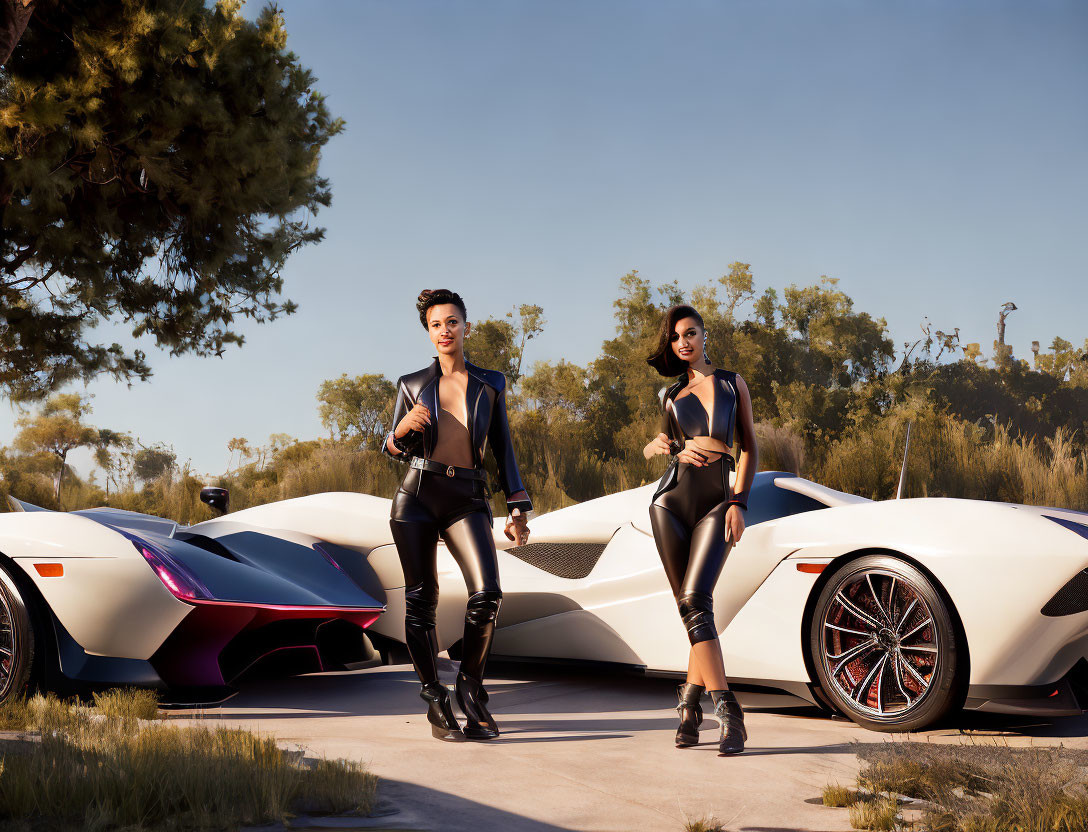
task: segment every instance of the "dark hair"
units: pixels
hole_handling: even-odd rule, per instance
[[[658,333],[657,344],[654,352],[645,360],[663,376],[678,376],[687,370],[689,365],[672,350],[672,336],[677,322],[685,318],[693,318],[698,322],[699,326],[705,329],[702,317],[694,308],[688,305],[675,305],[668,309],[662,318]]]
[[[427,312],[431,306],[443,304],[452,304],[458,307],[463,319],[467,320],[467,313],[465,305],[460,295],[448,289],[425,289],[419,293],[416,304],[421,323],[426,330],[427,326]]]

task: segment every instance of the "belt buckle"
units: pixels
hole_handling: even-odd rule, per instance
[[[448,465],[445,473],[447,477],[454,477],[455,473],[454,466]]]

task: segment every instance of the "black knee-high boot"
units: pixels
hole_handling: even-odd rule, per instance
[[[436,617],[437,597],[431,597],[423,586],[407,587],[405,594],[405,642],[413,665],[423,686],[438,682],[437,659]]]
[[[435,627],[435,612],[437,600],[423,596],[414,586],[406,594],[405,640],[413,665],[421,683],[420,697],[428,704],[427,717],[432,726],[432,734],[437,738],[447,740],[460,740],[464,738],[459,725],[453,713],[448,690],[439,682],[436,660],[438,648]]]
[[[487,708],[488,695],[482,684],[484,670],[493,638],[496,619],[501,600],[501,592],[494,590],[485,590],[474,593],[468,600],[462,648],[462,660],[455,687],[458,703],[467,720],[463,730],[465,737],[473,739],[488,739],[499,735],[497,724]]]
[[[701,696],[705,691],[705,687],[689,683],[685,683],[677,687],[679,703],[676,707],[680,717],[680,723],[676,732],[675,743],[677,747],[689,747],[698,743],[699,737],[699,727],[703,720],[703,712],[699,701]]]

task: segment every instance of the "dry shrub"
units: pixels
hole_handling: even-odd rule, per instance
[[[765,422],[760,422],[755,424],[758,449],[760,470],[789,472],[800,475],[804,467],[805,456],[804,441],[800,435],[789,428],[775,425]]]
[[[966,760],[936,759],[921,760],[899,757],[891,759],[873,762],[857,777],[860,786],[874,793],[895,793],[914,798],[931,799],[940,799],[956,789],[963,789],[971,791],[984,789],[988,781],[986,772],[978,766]]]
[[[839,785],[829,785],[824,787],[822,795],[822,802],[824,806],[839,808],[849,807],[858,802],[859,796],[857,792],[845,786]]]
[[[297,792],[293,808],[297,811],[324,813],[338,813],[347,812],[365,814],[369,812],[372,804],[377,780],[375,776],[367,772],[364,765],[355,761],[319,759],[304,773],[302,785]]]
[[[25,730],[30,720],[29,707],[27,700],[20,698],[12,698],[0,704],[0,730],[7,731],[20,731]]]
[[[0,706],[0,729],[12,731],[34,731],[51,733],[70,730],[89,721],[89,710],[59,699],[54,693],[36,694],[28,699],[17,698],[9,700]]]
[[[953,746],[911,742],[858,745],[858,754],[867,765],[857,778],[859,786],[888,796],[880,799],[889,802],[896,793],[925,799],[929,804],[922,819],[922,827],[933,832],[1083,832],[1088,826],[1088,750],[1060,748],[1017,749],[1000,746]],[[852,808],[850,821],[860,828],[889,829],[893,826],[860,825],[885,822],[882,813],[860,809],[860,804]]]
[[[684,832],[726,832],[725,827],[716,818],[710,817],[704,817],[687,821],[684,828]]]
[[[856,829],[869,830],[878,830],[882,832],[889,832],[894,829],[898,810],[895,800],[885,798],[871,801],[859,801],[850,806],[849,815],[851,826]]]
[[[123,720],[153,720],[160,719],[162,715],[158,708],[158,696],[155,691],[146,689],[126,689],[118,688],[93,693],[94,706],[102,714],[108,718]]]
[[[356,450],[345,444],[330,443],[316,449],[302,464],[285,468],[277,485],[271,492],[253,496],[259,498],[248,501],[247,505],[326,492],[351,491],[377,495],[392,496],[404,472],[402,465],[372,450]]]

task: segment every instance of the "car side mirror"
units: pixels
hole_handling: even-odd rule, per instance
[[[201,489],[199,496],[200,500],[221,514],[227,513],[229,509],[229,494],[226,488],[211,486],[206,486]]]

